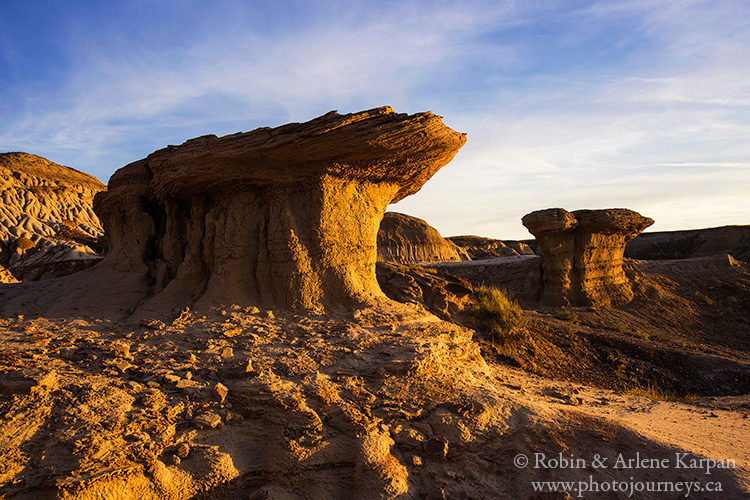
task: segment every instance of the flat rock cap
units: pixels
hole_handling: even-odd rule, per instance
[[[613,232],[632,233],[639,233],[654,223],[653,219],[643,216],[632,210],[621,208],[616,208],[612,209],[590,210],[579,210],[572,212],[578,223],[578,227],[583,231],[601,233]]]
[[[620,208],[593,210],[579,210],[571,212],[561,208],[552,208],[531,212],[522,218],[523,225],[534,235],[550,232],[559,232],[574,229],[578,231],[596,233],[616,233],[637,234],[654,223],[653,219],[645,217],[634,211],[628,209]]]
[[[274,128],[265,127],[249,132],[218,137],[210,135],[189,140],[179,146],[169,146],[153,153],[145,159],[153,176],[149,182],[156,198],[179,198],[236,187],[312,180],[328,175],[346,179],[377,183],[392,183],[399,188],[394,202],[416,192],[438,170],[452,159],[466,140],[465,134],[454,131],[442,123],[442,117],[427,112],[410,115],[396,113],[388,106],[342,116],[334,111],[304,123],[293,123]],[[116,184],[120,177],[115,175],[110,182],[110,190]]]
[[[550,208],[529,213],[522,218],[522,224],[533,234],[562,231],[575,227],[577,223],[575,216],[566,210],[561,208]]]

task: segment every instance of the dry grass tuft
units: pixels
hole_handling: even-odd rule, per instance
[[[575,311],[571,311],[563,307],[559,311],[556,316],[557,318],[577,325],[580,321],[578,316]]]
[[[476,304],[470,311],[470,316],[474,323],[474,327],[487,335],[488,339],[505,355],[513,357],[524,356],[524,352],[533,344],[522,309],[515,300],[509,298],[505,292],[495,288],[481,287],[473,291]]]
[[[649,383],[647,386],[633,386],[624,391],[629,394],[650,399],[654,401],[681,402],[698,399],[698,396],[694,394],[689,394],[681,395],[675,392],[665,390]]]

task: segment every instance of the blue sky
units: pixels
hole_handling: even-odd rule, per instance
[[[234,1],[0,1],[0,151],[26,151],[93,174],[106,182],[114,170],[161,147],[208,133],[220,135],[311,119],[335,108],[343,114],[388,104],[399,112],[434,111],[452,128],[468,133],[468,142],[453,162],[436,174],[419,193],[389,208],[426,219],[445,235],[474,234],[511,239],[530,237],[519,221],[524,214],[540,208],[631,208],[656,220],[653,231],[750,223],[750,6],[748,0],[664,0],[432,2]]]

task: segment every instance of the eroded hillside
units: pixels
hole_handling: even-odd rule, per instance
[[[0,207],[0,263],[8,268],[17,278],[34,279],[46,274],[64,274],[76,268],[82,262],[96,257],[97,238],[102,234],[100,223],[92,207],[95,194],[107,188],[102,183],[92,176],[52,162],[41,157],[25,153],[0,153],[0,185],[2,189],[2,203]]]

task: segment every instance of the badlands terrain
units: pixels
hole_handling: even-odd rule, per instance
[[[468,140],[431,113],[406,115],[380,108],[346,115],[331,112],[315,120],[222,137],[206,136],[161,149],[116,171],[106,187],[92,177],[25,152],[0,154],[3,195],[0,235],[0,498],[170,498],[290,499],[303,498],[684,498],[689,484],[691,498],[746,498],[750,493],[750,273],[747,225],[672,233],[642,233],[654,220],[627,209],[584,210],[544,209],[520,216],[534,238],[521,242],[465,235],[445,239],[424,220],[385,210],[389,204],[416,193]],[[667,462],[665,467],[614,467],[618,457]],[[582,459],[585,466],[573,467],[538,457]],[[595,465],[595,456],[606,458],[607,467]]]

